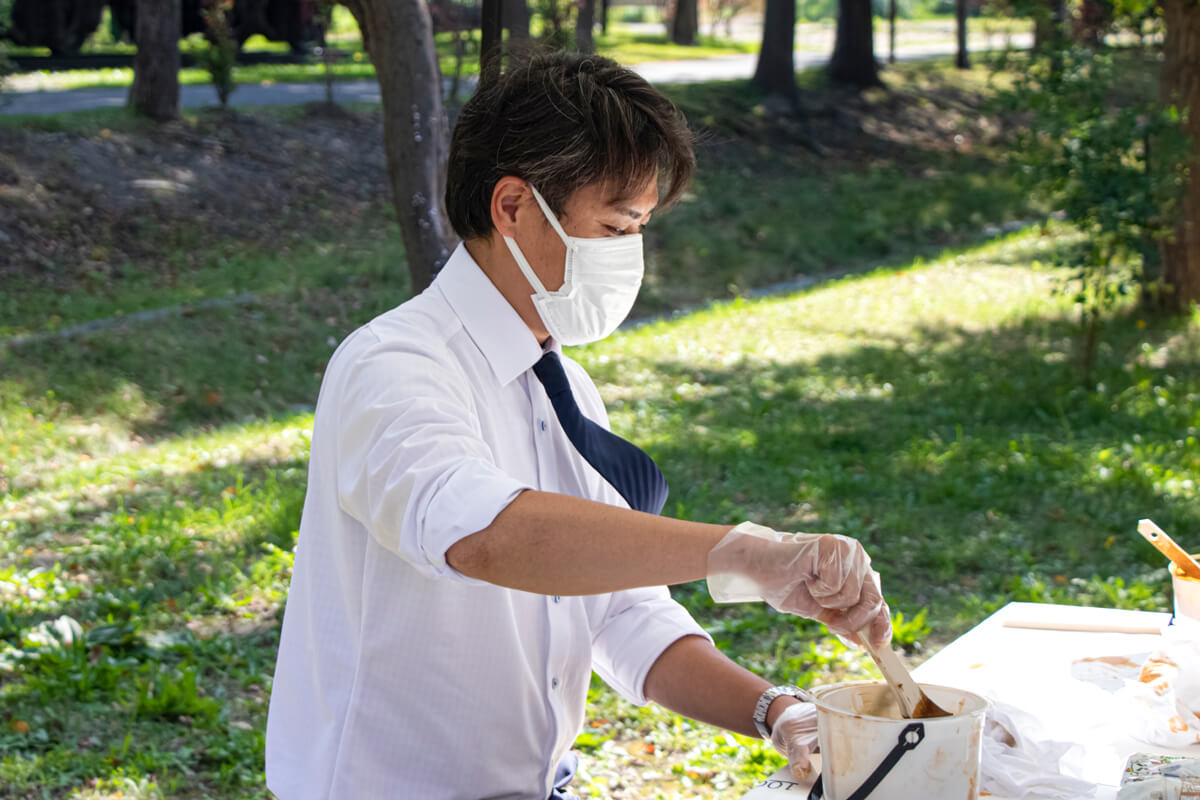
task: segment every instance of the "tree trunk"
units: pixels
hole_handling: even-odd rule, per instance
[[[610,6],[609,0],[601,0],[600,9],[600,24],[602,34],[608,35],[608,22]]]
[[[697,44],[698,24],[698,0],[677,0],[674,19],[671,28],[671,41],[676,44],[691,46]]]
[[[159,122],[178,118],[180,103],[179,74],[181,59],[178,43],[181,29],[181,0],[138,0],[136,38],[138,43],[134,60],[134,76],[127,103],[138,112]]]
[[[455,239],[442,210],[450,131],[441,98],[441,77],[435,50],[430,16],[426,0],[349,0],[346,4],[362,29],[381,89],[386,154],[390,179],[414,294],[426,288],[448,258]]]
[[[1065,0],[1047,0],[1045,6],[1039,9],[1035,16],[1034,45],[1035,50],[1057,45],[1064,32],[1064,27],[1067,16]]]
[[[1076,41],[1094,48],[1098,49],[1104,46],[1105,36],[1113,21],[1114,10],[1112,0],[1082,0],[1078,7],[1078,16],[1075,22],[1074,35]]]
[[[970,69],[967,38],[967,0],[956,0],[956,24],[957,42],[956,67],[960,69]]]
[[[871,0],[839,0],[835,44],[828,72],[833,81],[861,88],[867,88],[882,85],[874,55],[873,18]]]
[[[1053,39],[1053,26],[1052,17],[1047,13],[1043,15],[1035,15],[1034,21],[1033,44],[1033,50],[1039,50],[1046,48]]]
[[[480,81],[487,82],[500,75],[503,51],[502,0],[482,0],[481,10]]]
[[[582,0],[579,5],[576,23],[575,38],[577,51],[584,53],[591,53],[595,51],[593,36],[596,0]]]
[[[1160,87],[1163,101],[1189,110],[1186,117],[1185,132],[1190,139],[1189,168],[1179,210],[1180,216],[1174,236],[1162,244],[1162,276],[1168,290],[1159,300],[1160,307],[1169,312],[1186,313],[1193,303],[1200,303],[1200,4],[1194,0],[1162,0],[1165,33],[1163,45],[1163,62]]]
[[[893,65],[896,60],[896,34],[897,12],[897,0],[889,0],[889,49],[888,62]]]
[[[526,40],[530,38],[530,12],[526,0],[503,0],[502,14],[504,25],[509,33],[510,40]]]
[[[782,96],[791,102],[795,100],[796,91],[794,57],[794,43],[796,20],[796,5],[794,0],[766,0],[761,50],[752,82],[771,94]]]

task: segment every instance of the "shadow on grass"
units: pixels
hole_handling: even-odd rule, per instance
[[[1200,375],[1199,333],[1178,324],[1152,322],[1143,329],[1134,313],[1111,323],[1094,380],[1104,388],[1080,388],[1071,353],[1075,327],[1064,319],[1033,317],[981,330],[969,326],[919,327],[901,339],[876,336],[806,362],[753,362],[713,368],[663,358],[652,366],[670,387],[698,383],[699,395],[661,394],[644,400],[657,416],[640,435],[674,487],[667,514],[723,523],[750,518],[784,529],[837,531],[860,537],[869,548],[896,609],[930,605],[934,622],[1011,597],[1029,576],[1063,592],[1057,599],[1088,599],[1070,580],[1097,575],[1124,579],[1129,597],[1099,596],[1099,603],[1161,603],[1164,574],[1160,557],[1133,532],[1137,517],[1152,516],[1169,531],[1192,532],[1200,525],[1200,511],[1175,481],[1200,471],[1200,451],[1195,442]],[[253,590],[286,588],[286,561],[274,562],[268,545],[289,549],[304,498],[304,461],[273,463],[251,460],[164,480],[148,490],[121,496],[127,519],[100,511],[53,516],[17,527],[18,543],[48,548],[60,536],[76,563],[63,566],[92,575],[94,592],[15,611],[8,619],[14,630],[60,614],[183,634],[189,618],[249,618],[254,630],[223,629],[156,649],[137,644],[111,649],[119,676],[148,683],[183,663],[193,665],[223,709],[212,725],[194,725],[179,715],[135,719],[129,688],[113,682],[81,702],[53,692],[80,691],[70,668],[47,672],[46,684],[5,685],[6,711],[46,732],[46,739],[0,733],[0,746],[38,760],[18,777],[0,772],[14,786],[64,788],[118,772],[226,781],[211,791],[261,785],[261,730],[266,679],[274,656],[278,602],[255,605]],[[185,327],[172,333],[176,357],[139,366],[139,360],[162,345],[124,336],[77,386],[70,383],[85,354],[59,360],[48,350],[43,373],[62,382],[73,403],[85,404],[106,369],[143,383],[149,398],[160,398],[194,367],[177,353],[198,351],[219,361],[207,338],[187,345]],[[675,591],[703,621],[730,622],[722,636],[736,637],[735,654],[780,671],[785,643],[816,639],[813,629],[761,611],[711,610],[694,584]],[[255,382],[240,374],[222,384],[214,367],[213,389],[244,402]],[[592,371],[598,382],[620,382],[622,364],[617,359]],[[81,756],[58,743],[93,741]],[[811,664],[786,660],[791,677]],[[256,325],[254,317],[231,316],[226,323]],[[230,329],[230,340],[264,333]],[[305,342],[313,333],[303,329],[286,332]],[[287,402],[271,394],[264,404]],[[180,411],[179,423],[196,424]]]
[[[924,328],[902,341],[875,343],[801,364],[703,369],[668,360],[655,365],[669,387],[688,382],[706,387],[699,397],[647,398],[675,422],[650,449],[674,488],[666,509],[688,518],[728,523],[750,518],[784,529],[829,530],[859,537],[870,550],[890,596],[904,609],[936,603],[940,612],[959,607],[965,594],[989,601],[1003,598],[1028,575],[1060,588],[1075,578],[1117,577],[1134,584],[1149,582],[1144,601],[1162,600],[1165,561],[1136,535],[1136,519],[1148,516],[1180,534],[1200,529],[1200,511],[1180,481],[1199,472],[1200,450],[1194,438],[1200,371],[1196,333],[1167,323],[1140,331],[1133,316],[1113,322],[1095,380],[1104,388],[1082,388],[1069,350],[1075,327],[1067,321],[1030,320],[982,332],[953,328]],[[1171,342],[1166,361],[1159,351]]]
[[[1137,517],[1154,516],[1164,527],[1187,531],[1200,522],[1200,514],[1185,501],[1180,476],[1194,476],[1200,457],[1188,431],[1200,424],[1190,411],[1200,390],[1194,334],[1166,323],[1139,330],[1137,316],[1125,315],[1110,324],[1093,382],[1104,389],[1080,388],[1074,365],[1075,326],[1066,320],[1034,317],[991,328],[925,326],[894,340],[863,329],[863,342],[810,362],[708,368],[667,360],[654,365],[669,387],[691,382],[704,387],[699,396],[658,396],[645,399],[659,419],[652,450],[675,488],[666,513],[725,523],[751,517],[782,528],[841,531],[863,538],[902,605],[956,602],[965,592],[988,600],[1004,596],[1013,581],[1032,574],[1051,583],[1095,575],[1161,581],[1160,559],[1132,533]],[[328,296],[301,295],[296,303],[221,310],[90,339],[21,348],[7,377],[24,393],[16,399],[33,407],[64,404],[83,419],[105,413],[109,401],[135,386],[146,413],[121,416],[131,434],[154,439],[236,419],[270,417],[297,403],[312,404],[329,353]],[[77,549],[72,557],[131,602],[159,608],[167,596],[200,607],[257,558],[265,542],[295,529],[303,496],[303,462],[274,466],[254,462],[166,480],[168,485],[121,498],[135,519],[158,515],[150,531],[87,511],[19,525],[12,541],[55,553],[56,541]],[[243,531],[247,538],[200,553],[169,505],[180,497],[197,513],[220,513],[222,489],[242,478],[254,485],[273,473],[289,474],[276,499],[288,506],[275,533]],[[377,301],[337,310],[348,328],[392,303]],[[104,614],[96,594],[86,608],[64,603],[59,613]],[[621,383],[618,362],[593,371],[598,382]],[[1050,239],[1046,261],[1068,256],[1073,245]],[[31,622],[44,611],[31,609],[20,621]]]
[[[196,314],[118,328],[91,335],[27,344],[3,353],[5,378],[18,394],[3,400],[24,405],[45,419],[114,415],[128,426],[127,433],[147,441],[205,426],[263,417],[314,404],[324,368],[337,343],[346,333],[400,300],[380,292],[307,290],[283,296],[271,296],[256,304],[207,309]]]
[[[780,114],[748,80],[667,86],[665,90],[699,130],[697,156],[700,168],[690,194],[672,211],[649,225],[645,309],[656,312],[713,298],[728,297],[765,284],[917,254],[972,242],[986,226],[1039,216],[1041,212],[1008,164],[1003,142],[994,136],[997,128],[981,109],[982,96],[966,88],[943,85],[928,89],[903,84],[890,91],[860,95],[824,85],[817,69],[799,75],[805,92],[801,115]]]
[[[1200,389],[1194,336],[1167,323],[1140,330],[1129,314],[1111,323],[1094,380],[1103,390],[1080,387],[1074,364],[1075,326],[1064,320],[1033,318],[986,330],[924,327],[899,340],[879,339],[812,362],[701,369],[671,360],[655,364],[669,386],[691,381],[706,388],[700,397],[649,397],[647,403],[665,417],[657,446],[650,447],[675,488],[666,513],[726,523],[750,516],[780,527],[837,530],[863,538],[903,602],[921,606],[967,591],[986,597],[1001,596],[1012,579],[1032,573],[1051,581],[1094,575],[1113,575],[1138,580],[1163,564],[1132,532],[1137,517],[1152,516],[1169,529],[1194,530],[1200,516],[1170,475],[1193,475],[1200,460],[1194,441],[1183,441],[1195,424],[1190,400]],[[175,433],[231,415],[273,412],[293,402],[312,402],[327,349],[313,348],[315,320],[302,314],[256,320],[255,311],[232,311],[214,320],[228,337],[196,337],[182,321],[151,339],[128,335],[44,351],[41,365],[35,352],[20,368],[26,387],[46,381],[63,401],[88,414],[98,398],[135,382],[162,415],[133,426],[141,435]],[[213,576],[173,575],[174,551],[147,554],[148,563],[105,557],[99,538],[92,549],[106,579],[126,580],[140,568],[182,597]],[[257,482],[269,468],[252,462],[226,474],[188,475],[169,491],[188,497],[220,491],[242,474]],[[221,573],[232,551],[196,555],[182,539],[172,541],[185,563],[194,558]],[[276,467],[298,473],[287,486],[289,513],[297,519],[303,493],[302,462]],[[161,488],[125,498],[126,509],[147,505],[169,520]],[[285,356],[260,365],[249,353],[264,340],[278,342]],[[53,518],[15,533],[30,542],[65,521]],[[599,382],[620,382],[617,364],[594,373]],[[265,539],[251,537],[238,557],[249,560]],[[1149,356],[1172,341],[1167,368]],[[200,392],[218,392],[221,404],[206,405]],[[68,521],[84,531],[94,520]],[[184,385],[187,403],[172,400]]]

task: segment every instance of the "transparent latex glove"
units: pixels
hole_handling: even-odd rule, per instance
[[[818,750],[817,715],[816,707],[812,703],[798,702],[787,707],[777,718],[771,732],[771,741],[776,750],[788,760],[789,766],[796,780],[803,781],[810,776],[811,764],[809,756]]]
[[[720,603],[764,601],[779,611],[818,620],[848,643],[859,644],[857,632],[866,628],[875,645],[888,644],[892,634],[889,610],[882,597],[877,574],[871,570],[869,557],[856,539],[834,534],[783,533],[750,522],[744,522],[733,529],[712,548],[708,555],[708,589],[714,600]]]

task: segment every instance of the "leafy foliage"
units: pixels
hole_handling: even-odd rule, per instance
[[[6,104],[5,89],[6,80],[15,70],[15,66],[7,54],[7,43],[0,38],[0,107]],[[0,0],[0,33],[6,30],[11,23],[12,8],[14,0]]]
[[[541,18],[543,24],[540,39],[546,47],[556,50],[574,50],[575,37],[574,29],[579,7],[569,0],[531,0],[530,9]]]
[[[922,608],[909,618],[906,618],[902,611],[893,615],[893,644],[903,647],[908,647],[918,643],[923,640],[932,632],[927,620],[928,609]]]
[[[1153,31],[1160,32],[1163,13],[1162,4],[1153,0],[1112,0],[1111,4],[1114,23],[1116,29],[1135,31],[1140,36],[1144,35],[1148,28]]]
[[[205,0],[201,13],[205,26],[207,44],[196,51],[197,62],[209,73],[211,81],[217,92],[221,108],[227,107],[229,95],[236,89],[234,69],[236,63],[238,47],[232,28],[233,0]]]
[[[197,684],[196,669],[189,667],[166,669],[154,665],[143,669],[138,681],[135,711],[137,716],[188,717],[202,724],[212,724],[222,706],[215,698],[200,696]]]
[[[1080,366],[1084,384],[1090,382],[1101,325],[1127,294],[1137,288],[1154,292],[1158,278],[1157,242],[1174,230],[1177,200],[1182,189],[1187,143],[1181,129],[1179,109],[1157,103],[1152,96],[1120,97],[1129,80],[1129,64],[1110,51],[1067,45],[1034,54],[1001,102],[1028,114],[1028,128],[1018,136],[1015,154],[1030,188],[1047,199],[1086,238],[1072,254],[1077,267],[1066,286],[1080,310],[1082,333]]]

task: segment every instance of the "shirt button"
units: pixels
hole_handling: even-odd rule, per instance
[[[558,596],[554,596],[552,601],[556,604],[560,603],[562,597]]]
[[[547,424],[545,420],[541,419],[539,422],[540,430],[544,432],[545,431],[547,430]]]
[[[559,679],[555,677],[551,681],[551,688],[556,690],[559,686]]]

